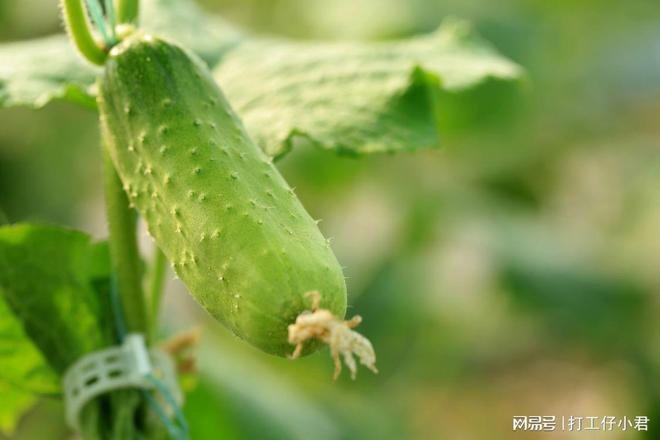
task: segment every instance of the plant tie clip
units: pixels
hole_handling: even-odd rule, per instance
[[[120,389],[135,388],[140,389],[145,399],[167,429],[171,437],[176,440],[189,440],[188,427],[180,407],[183,397],[177,381],[176,371],[170,356],[163,351],[147,348],[144,335],[137,333],[126,333],[121,312],[116,280],[113,275],[111,294],[116,326],[120,341],[118,345],[99,350],[86,354],[68,368],[63,379],[67,422],[75,431],[80,429],[80,413],[86,404],[100,395]],[[177,423],[174,423],[162,403],[167,404]],[[161,399],[156,398],[152,392],[158,393]]]

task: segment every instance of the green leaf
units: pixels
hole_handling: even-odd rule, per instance
[[[49,37],[0,45],[0,107],[25,106],[36,108],[42,107],[52,100],[60,98],[95,108],[93,86],[97,73],[101,70],[83,61],[65,35],[61,34]],[[142,18],[143,26],[146,30],[172,39],[181,43],[195,52],[211,65],[217,63],[223,53],[236,44],[242,38],[240,33],[221,19],[204,13],[192,1],[176,0],[147,0],[143,2]]]
[[[5,303],[4,299],[0,297],[0,366],[0,382],[4,382],[8,386],[12,386],[25,392],[40,393],[54,393],[59,391],[59,381],[39,350],[34,345],[26,334],[20,321],[14,316]]]
[[[392,42],[360,43],[321,43],[263,39],[249,40],[230,51],[215,70],[214,75],[245,124],[248,131],[269,155],[278,156],[286,152],[298,138],[323,148],[351,154],[411,150],[438,145],[437,123],[440,91],[457,92],[473,87],[489,78],[513,81],[522,74],[519,66],[503,57],[476,35],[464,21],[448,20],[433,34]]]
[[[142,14],[144,29],[172,39],[193,50],[215,69],[214,74],[237,112],[242,117],[250,135],[272,156],[281,156],[300,140],[323,148],[349,154],[402,151],[439,146],[438,128],[442,107],[441,91],[453,93],[473,87],[488,79],[511,80],[521,77],[521,67],[501,56],[476,35],[464,21],[448,20],[435,33],[394,42],[356,43],[343,42],[333,43],[301,42],[263,38],[248,38],[221,19],[204,13],[192,1],[170,0],[149,0],[144,2]],[[71,100],[93,107],[92,86],[96,71],[82,62],[64,35],[43,39],[0,46],[0,106],[23,105],[40,107],[56,97]]]
[[[35,404],[37,399],[31,394],[20,390],[10,385],[0,382],[0,432],[9,435],[13,433],[20,418],[27,411]]]
[[[39,39],[7,44],[0,46],[0,107],[20,106],[41,107],[54,99],[61,98],[81,103],[88,106],[95,106],[94,101],[90,94],[89,88],[95,77],[95,69],[83,62],[69,43],[65,34]]]
[[[99,304],[98,296],[92,285],[99,287],[99,280],[108,280],[109,260],[106,245],[92,245],[88,237],[81,233],[50,227],[22,225],[0,227],[0,366],[0,432],[11,434],[21,416],[34,405],[39,395],[54,394],[60,392],[60,380],[54,369],[60,372],[87,347],[91,347],[94,341],[108,339],[101,335],[96,324],[90,325],[89,320],[103,314],[98,310],[92,311],[88,304]]]
[[[22,224],[0,228],[0,294],[29,337],[46,359],[51,368],[58,374],[63,373],[73,362],[86,353],[114,343],[114,337],[107,292],[110,269],[106,245],[93,245],[88,236],[80,232],[54,227]]]
[[[116,344],[110,296],[110,258],[106,243],[93,244],[88,236],[83,233],[55,227],[30,225],[23,224],[0,228],[0,295],[53,370],[60,375],[84,354]],[[99,397],[85,407],[80,416],[84,438],[138,438],[137,431],[145,433],[144,438],[163,439],[165,430],[161,422],[150,414],[147,418],[143,412],[144,404],[142,395],[137,390],[119,390]],[[17,394],[17,403],[0,409],[7,412],[7,425],[20,413],[18,404],[23,402]]]

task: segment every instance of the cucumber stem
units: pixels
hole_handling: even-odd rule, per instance
[[[147,318],[147,311],[142,286],[142,263],[139,255],[136,230],[136,212],[129,207],[129,201],[106,148],[104,148],[104,169],[106,209],[109,231],[109,243],[113,269],[117,275],[120,297],[126,325],[128,332],[141,332],[149,340],[149,324]]]
[[[139,0],[117,0],[116,13],[117,21],[119,24],[136,23],[138,18],[139,12]]]
[[[61,0],[65,23],[68,32],[71,39],[82,56],[90,62],[97,65],[103,65],[107,57],[107,53],[103,49],[97,42],[92,32],[90,24],[87,18],[86,10],[82,4],[83,0]]]
[[[150,302],[150,329],[154,334],[157,330],[157,325],[160,306],[164,284],[166,269],[166,258],[160,248],[156,247],[154,250],[154,254],[149,276],[148,292],[149,294],[148,298]]]

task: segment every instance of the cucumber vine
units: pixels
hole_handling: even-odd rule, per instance
[[[142,264],[139,256],[136,230],[137,222],[137,216],[134,210],[129,207],[128,199],[113,165],[108,153],[104,150],[104,174],[107,218],[108,222],[110,252],[114,270],[117,275],[120,297],[127,328],[130,331],[143,333],[148,336],[150,328],[147,317],[148,310],[142,287]]]
[[[102,66],[107,58],[107,51],[99,44],[94,35],[82,0],[61,0],[61,2],[66,28],[77,49],[83,57],[93,64]]]
[[[134,210],[130,208],[128,200],[113,165],[106,152],[104,152],[104,174],[107,216],[109,231],[109,242],[113,267],[117,274],[122,306],[128,330],[143,333],[148,336],[151,328],[148,313],[158,313],[147,306],[142,286],[142,265],[139,255],[136,232],[137,216]],[[95,38],[84,7],[83,0],[61,0],[67,27],[72,40],[79,51],[90,62],[97,65],[103,65],[108,55],[109,47],[102,47]],[[131,23],[137,20],[139,5],[138,0],[118,0],[117,5],[117,18],[119,23]],[[110,3],[106,5],[108,12],[113,10],[114,6]],[[158,297],[161,293],[151,291],[152,297]],[[162,284],[155,283],[154,289],[162,288]],[[111,17],[116,14],[109,12]]]

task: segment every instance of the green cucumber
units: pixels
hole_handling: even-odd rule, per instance
[[[145,219],[151,234],[195,299],[213,316],[246,341],[269,353],[280,355],[290,354],[293,348],[287,341],[287,326],[310,306],[305,292],[318,291],[322,296],[321,306],[342,319],[346,308],[346,288],[342,271],[327,241],[271,161],[249,137],[202,61],[191,53],[169,42],[143,34],[135,34],[111,50],[99,85],[98,101],[103,140],[131,202]]]

